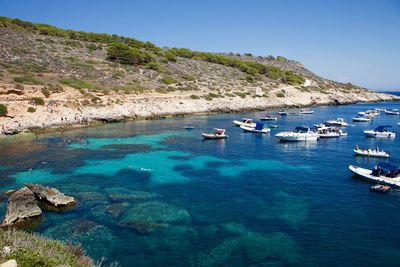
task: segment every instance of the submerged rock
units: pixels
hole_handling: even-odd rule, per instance
[[[143,200],[153,198],[155,198],[157,195],[153,193],[144,191],[129,191],[131,192],[115,193],[111,193],[108,195],[111,200],[113,201],[117,201],[136,200]]]
[[[122,220],[122,223],[127,222],[131,222],[135,221],[144,222],[169,223],[177,223],[175,222],[184,223],[188,223],[191,219],[189,212],[186,209],[180,208],[170,204],[157,201],[146,202],[140,203],[136,205],[127,211],[127,213]]]
[[[295,265],[299,260],[300,255],[297,245],[289,235],[281,232],[276,232],[268,234],[258,233],[247,230],[243,225],[233,224],[228,224],[222,229],[238,236],[225,239],[215,247],[207,254],[199,256],[199,266],[217,266],[232,265],[240,263],[244,266],[248,266],[251,263],[270,263],[279,266]]]
[[[66,196],[62,193],[56,189],[51,187],[47,187],[37,184],[32,184],[28,183],[24,185],[31,190],[36,198],[40,201],[50,204],[56,207],[61,207],[75,204],[75,201],[73,197],[67,196]]]
[[[32,191],[26,187],[24,187],[13,193],[9,198],[6,215],[2,225],[5,226],[11,225],[33,217],[40,216],[42,212],[38,205],[37,201]]]
[[[140,234],[150,234],[156,231],[157,230],[164,228],[168,226],[168,224],[162,223],[151,222],[141,221],[127,221],[129,222],[124,222],[123,225],[125,225],[131,228],[135,231]]]

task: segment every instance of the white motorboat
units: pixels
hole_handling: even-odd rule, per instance
[[[239,127],[242,129],[246,132],[259,133],[266,134],[264,133],[269,133],[271,130],[268,128],[264,128],[264,124],[262,123],[256,123],[256,127],[241,126]]]
[[[215,128],[212,133],[202,133],[203,138],[206,139],[223,139],[228,138],[228,135],[225,134],[225,129],[221,129]]]
[[[277,117],[274,117],[270,115],[266,115],[265,117],[259,119],[262,121],[276,121],[277,119]]]
[[[365,129],[364,134],[369,137],[384,138],[395,138],[397,133],[389,131],[386,129],[392,127],[389,125],[382,125],[384,126],[379,126],[377,127],[373,130],[366,130]]]
[[[374,109],[370,109],[366,111],[365,110],[365,114],[368,116],[372,117],[379,116],[380,114],[380,112]]]
[[[397,109],[393,109],[391,110],[385,110],[385,114],[390,115],[400,115],[400,111]]]
[[[279,115],[283,116],[287,116],[288,114],[288,112],[284,110],[281,110],[277,113],[279,113]]]
[[[375,111],[380,112],[385,112],[385,109],[383,108],[374,108]]]
[[[320,139],[321,138],[334,138],[339,137],[344,135],[348,135],[345,133],[343,133],[341,129],[333,127],[328,127],[324,126],[326,127],[321,127],[317,128],[317,133]]]
[[[335,120],[329,120],[324,123],[328,126],[331,126],[346,127],[350,125],[342,118],[338,118]]]
[[[371,118],[365,115],[357,115],[357,116],[352,118],[353,121],[356,122],[371,122]]]
[[[353,151],[356,155],[370,157],[377,157],[388,158],[390,157],[390,153],[388,152],[383,150],[379,150],[378,146],[374,149],[367,148],[369,149],[359,148],[357,145],[353,150]]]
[[[299,141],[314,141],[318,140],[319,137],[317,133],[313,131],[309,128],[307,127],[299,126],[294,129],[296,130],[283,132],[274,135],[282,141],[296,142]]]
[[[386,163],[382,162],[377,165],[371,170],[352,165],[349,165],[349,170],[358,176],[366,180],[376,182],[380,184],[383,184],[396,187],[400,187],[400,171],[399,167]]]
[[[299,114],[314,114],[314,111],[309,109],[301,109],[299,112]]]
[[[233,121],[233,123],[237,126],[241,126],[254,127],[256,126],[256,124],[252,119],[246,118],[242,118],[242,121],[236,120]]]

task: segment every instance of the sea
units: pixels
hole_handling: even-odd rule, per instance
[[[21,187],[28,182],[54,187],[78,200],[74,208],[64,212],[45,212],[40,220],[26,229],[47,237],[82,245],[87,254],[97,261],[103,258],[106,266],[116,262],[122,266],[400,266],[400,191],[395,189],[386,194],[370,191],[371,184],[352,175],[348,168],[350,164],[370,168],[382,161],[400,166],[400,136],[394,139],[365,138],[363,131],[381,125],[390,125],[400,135],[400,117],[382,114],[370,123],[353,123],[352,118],[358,112],[373,108],[400,108],[400,102],[384,102],[314,107],[315,114],[279,116],[277,122],[266,122],[267,125],[278,125],[268,134],[245,133],[231,121],[245,117],[257,120],[267,114],[277,114],[278,109],[266,112],[221,114],[107,124],[101,126],[40,135],[35,138],[0,143],[0,187],[2,191]],[[311,142],[283,143],[278,141],[274,134],[302,125],[309,126],[340,117],[351,123],[344,130],[348,136]],[[391,153],[390,159],[366,158],[352,155],[354,145],[372,148],[377,146]],[[225,128],[229,138],[225,140],[203,140],[201,134],[216,128]],[[0,200],[0,214],[5,215],[7,201],[3,196]],[[194,130],[184,130],[185,125],[194,125]]]

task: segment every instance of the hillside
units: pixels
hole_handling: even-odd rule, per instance
[[[8,115],[0,119],[0,132],[9,133],[97,121],[113,121],[127,119],[160,117],[173,115],[248,110],[264,110],[268,108],[277,107],[351,103],[361,101],[378,101],[395,99],[394,96],[374,92],[353,85],[330,81],[316,75],[304,67],[301,63],[278,56],[257,57],[250,54],[243,55],[231,53],[219,54],[193,51],[180,48],[161,48],[151,43],[114,35],[91,33],[60,29],[49,25],[32,23],[0,16],[0,106],[0,115]]]

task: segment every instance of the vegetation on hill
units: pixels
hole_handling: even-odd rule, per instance
[[[61,29],[51,25],[34,23],[6,17],[0,17],[0,27],[5,27],[17,30],[26,31],[43,35],[69,38],[69,42],[80,41],[99,43],[107,45],[107,59],[114,62],[131,65],[145,65],[149,68],[163,73],[165,70],[161,63],[176,62],[178,57],[210,62],[238,69],[251,77],[248,76],[247,80],[252,81],[258,80],[261,74],[271,79],[294,85],[302,84],[305,80],[301,75],[292,71],[286,71],[279,67],[260,63],[255,61],[243,60],[236,57],[222,54],[194,51],[184,48],[160,48],[150,42],[145,42],[134,39],[116,35],[69,30]],[[87,43],[86,47],[90,52],[102,48],[102,46]],[[17,80],[36,84],[36,81],[30,77],[17,77]],[[288,61],[284,57],[278,56],[277,61]],[[248,58],[253,55],[247,53]]]
[[[0,104],[0,116],[4,116],[7,115],[8,111],[8,109],[6,105],[2,104]]]
[[[88,267],[94,265],[91,259],[87,257],[79,246],[66,245],[58,241],[48,239],[37,235],[14,229],[8,230],[0,230],[0,248],[3,248],[8,245],[12,251],[8,254],[0,253],[0,263],[14,258],[17,262],[19,267],[29,267],[34,266],[51,267],[55,266]]]

